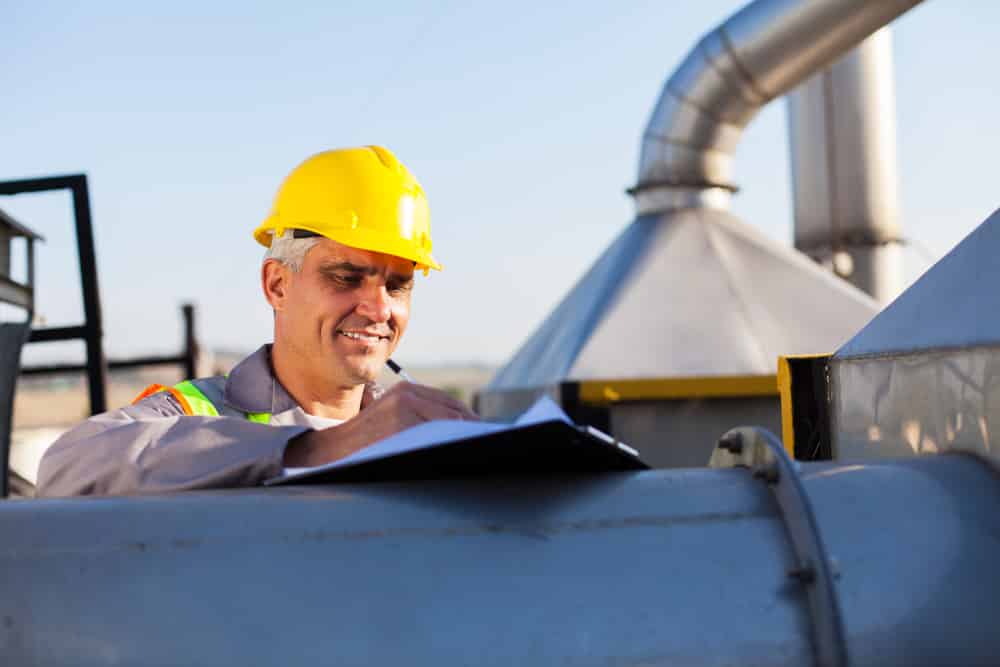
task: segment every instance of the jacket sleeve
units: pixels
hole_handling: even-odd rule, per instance
[[[271,426],[230,417],[188,416],[170,394],[162,392],[150,396],[134,405],[92,417],[61,436],[47,451],[40,462],[37,489],[38,496],[111,495],[142,494],[225,487],[253,486],[282,473],[282,459],[288,441],[308,429],[300,426]]]

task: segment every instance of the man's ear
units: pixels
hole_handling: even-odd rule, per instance
[[[288,297],[288,291],[292,278],[290,269],[279,261],[272,259],[266,259],[262,266],[261,273],[262,288],[266,299],[274,311],[283,310]]]

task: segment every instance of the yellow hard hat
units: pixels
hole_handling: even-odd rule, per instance
[[[286,230],[303,230],[317,234],[351,247],[388,254],[411,260],[423,271],[442,268],[431,255],[432,243],[430,235],[429,208],[422,188],[410,171],[386,148],[378,145],[321,152],[307,159],[290,173],[279,189],[269,216],[253,233],[256,240],[266,247]]]

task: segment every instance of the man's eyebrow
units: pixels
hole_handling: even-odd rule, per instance
[[[371,276],[379,273],[378,269],[373,266],[368,266],[358,265],[345,261],[340,262],[328,262],[320,265],[319,271],[324,273],[340,271]],[[411,283],[414,279],[414,273],[407,274],[392,272],[387,277],[400,283]]]
[[[377,269],[372,266],[363,266],[350,263],[351,262],[331,262],[322,264],[319,268],[322,272],[343,271],[368,275],[373,275],[377,273]]]

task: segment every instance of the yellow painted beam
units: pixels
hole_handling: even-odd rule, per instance
[[[784,356],[779,356],[778,363],[777,383],[779,391],[781,404],[782,438],[784,447],[791,457],[794,458],[794,431],[791,386],[791,375],[788,358]]]
[[[579,382],[579,395],[581,402],[594,405],[604,405],[624,401],[649,400],[676,400],[706,398],[729,398],[779,395],[776,375],[756,376],[715,376],[680,378],[617,380],[592,380]]]

